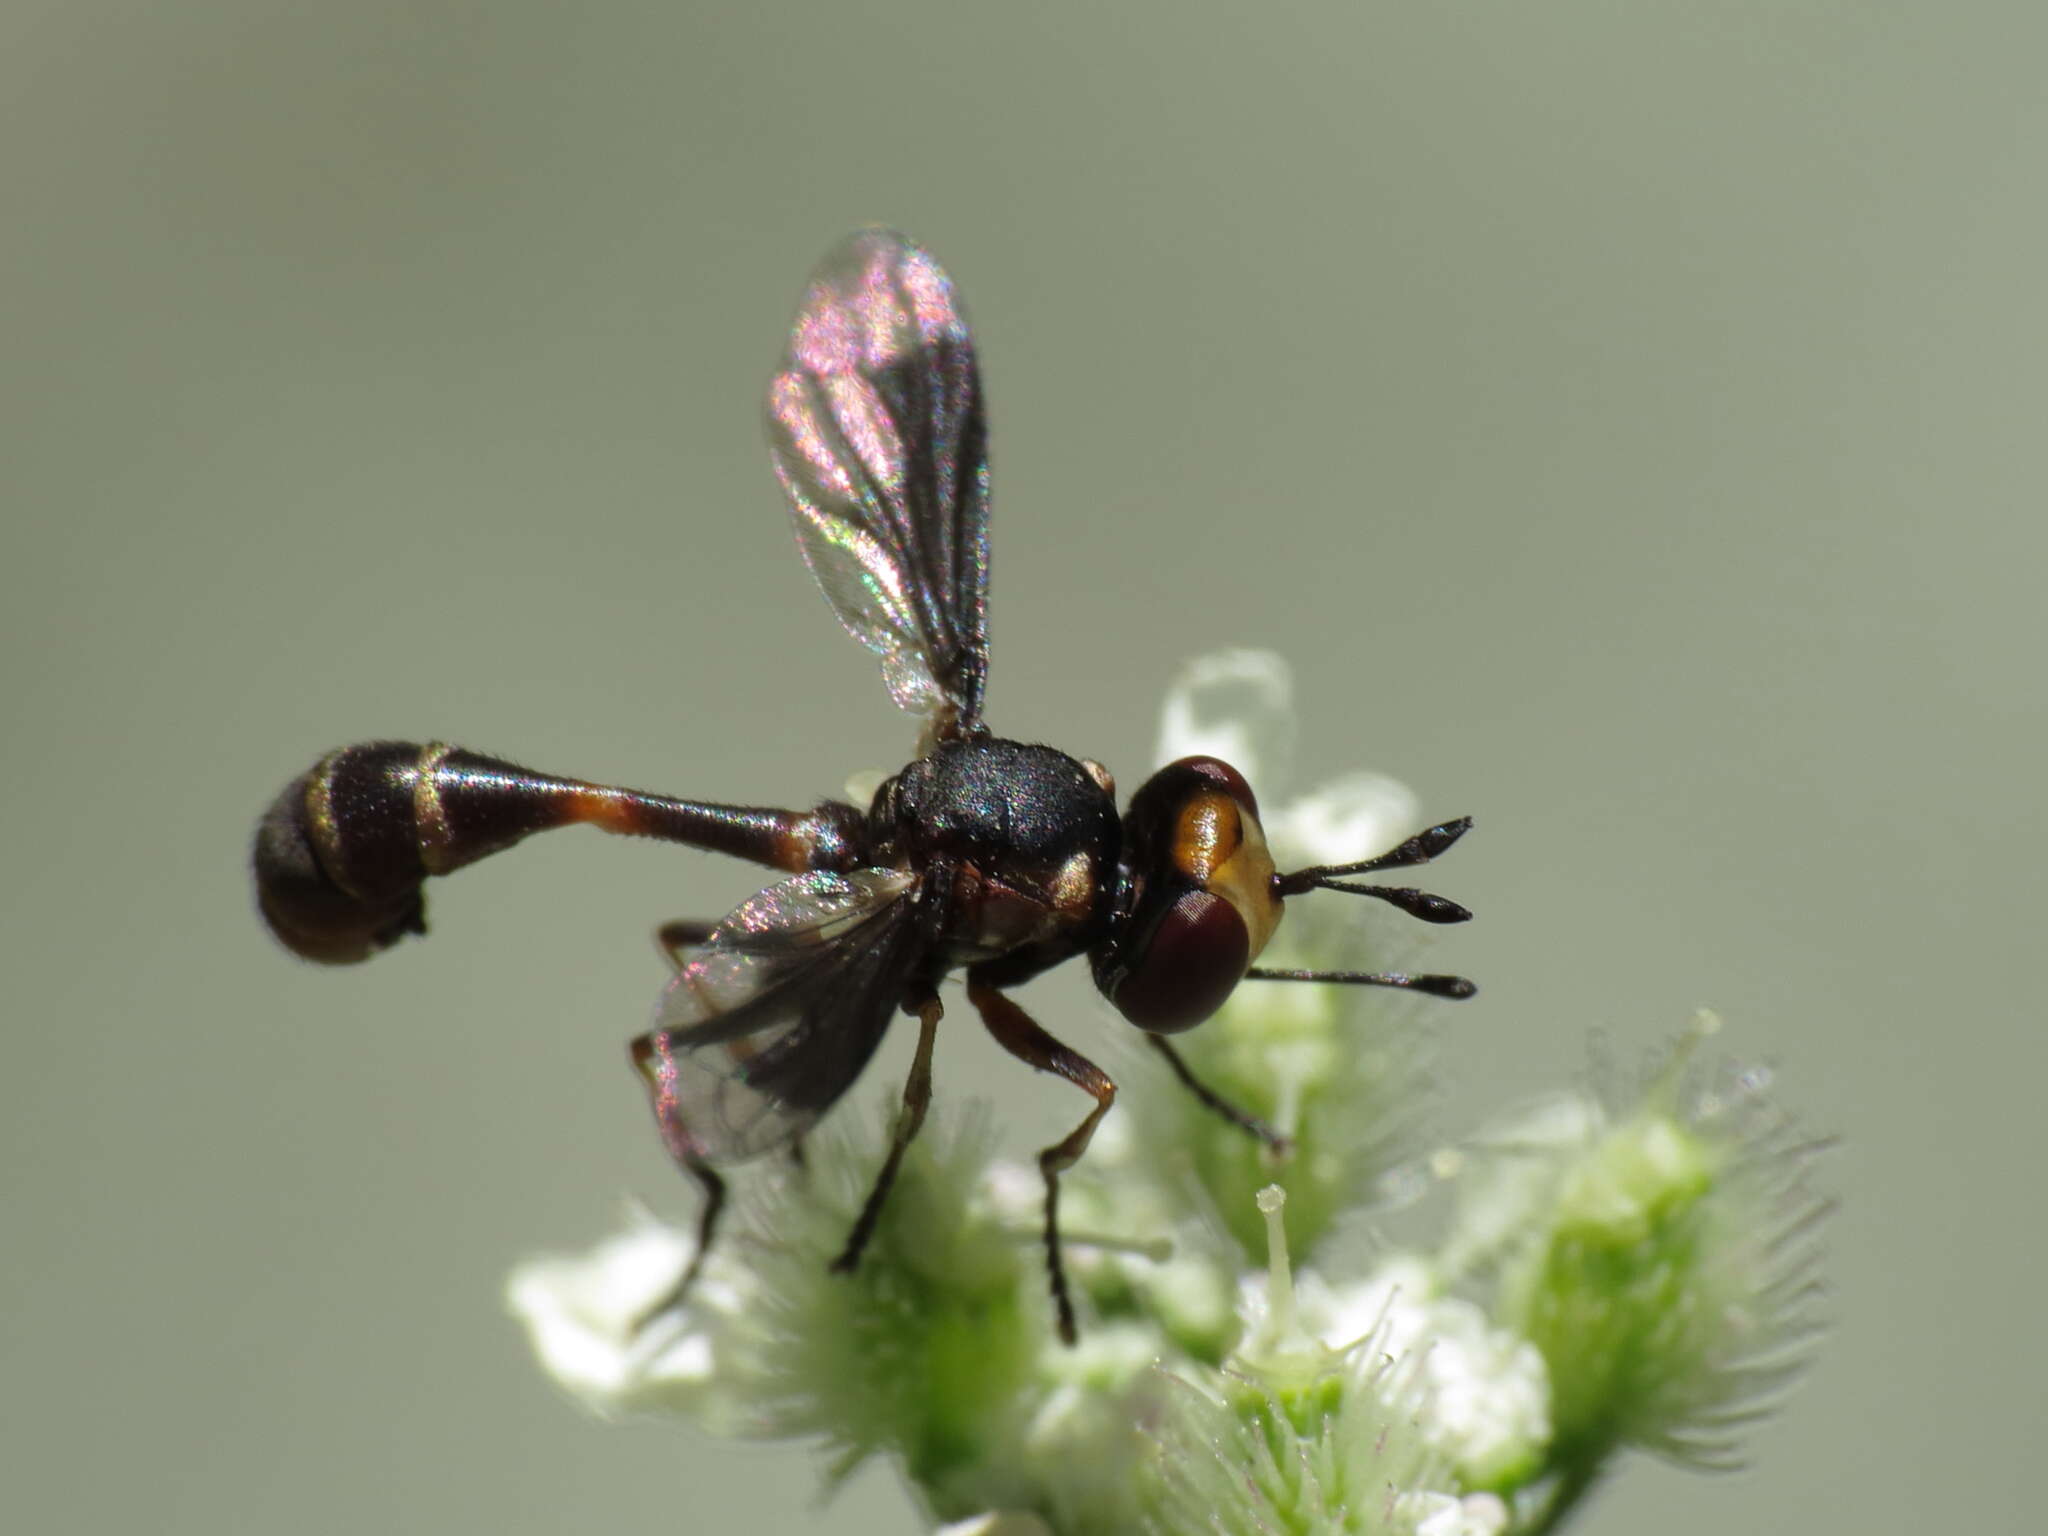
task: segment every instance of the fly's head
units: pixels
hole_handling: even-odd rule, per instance
[[[1342,865],[1317,865],[1286,873],[1277,872],[1267,844],[1254,794],[1240,772],[1216,758],[1192,755],[1159,769],[1134,795],[1123,821],[1123,858],[1110,929],[1091,954],[1096,984],[1128,1020],[1154,1035],[1181,1032],[1212,1016],[1246,975],[1269,979],[1395,986],[1449,998],[1472,996],[1472,984],[1460,977],[1355,972],[1257,971],[1253,966],[1282,921],[1285,899],[1318,889],[1374,897],[1429,923],[1456,923],[1472,915],[1456,902],[1413,888],[1354,883],[1349,876],[1425,864],[1449,849],[1470,826],[1469,817],[1432,827],[1378,857]]]
[[[1270,940],[1282,917],[1283,901],[1253,792],[1238,770],[1216,758],[1194,755],[1164,766],[1137,790],[1123,818],[1123,883],[1113,930],[1091,957],[1097,985],[1128,1020],[1151,1033],[1172,1033],[1192,1027],[1215,1013]]]

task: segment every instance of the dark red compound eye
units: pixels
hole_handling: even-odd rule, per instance
[[[1131,961],[1111,997],[1121,1013],[1139,1027],[1153,1033],[1175,1033],[1205,1021],[1220,1007],[1243,976],[1251,955],[1245,922],[1227,900],[1203,890],[1190,889],[1165,910],[1133,947]]]

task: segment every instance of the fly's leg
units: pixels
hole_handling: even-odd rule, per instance
[[[1146,1034],[1145,1039],[1162,1054],[1178,1079],[1204,1107],[1260,1140],[1274,1158],[1284,1158],[1292,1152],[1292,1142],[1264,1120],[1219,1094],[1196,1078],[1181,1056],[1168,1040],[1158,1034]]]
[[[677,1281],[655,1302],[642,1310],[634,1325],[635,1333],[676,1307],[684,1300],[697,1279],[712,1245],[727,1198],[727,1187],[722,1177],[702,1160],[692,1156],[681,1159],[682,1166],[701,1187],[704,1197],[698,1220],[696,1249]]]
[[[687,963],[687,951],[700,946],[708,939],[716,927],[716,923],[694,920],[677,920],[662,924],[655,932],[655,942],[659,951],[679,974]]]
[[[1063,1260],[1057,1221],[1059,1175],[1075,1164],[1086,1151],[1096,1127],[1115,1101],[1117,1085],[1099,1068],[1046,1033],[1020,1006],[979,976],[979,968],[969,971],[967,991],[992,1036],[1008,1051],[1037,1070],[1055,1072],[1090,1094],[1097,1103],[1070,1135],[1039,1153],[1039,1164],[1046,1186],[1044,1239],[1050,1289],[1056,1311],[1059,1336],[1068,1346],[1076,1343],[1077,1331]]]
[[[918,1004],[920,1031],[890,1149],[842,1250],[829,1266],[833,1273],[851,1273],[858,1265],[863,1252],[871,1238],[906,1151],[923,1124],[931,1099],[931,1061],[938,1023],[944,1012],[935,994]]]

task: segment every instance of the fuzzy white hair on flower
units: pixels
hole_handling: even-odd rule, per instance
[[[1548,1377],[1541,1353],[1514,1333],[1494,1326],[1477,1304],[1441,1293],[1430,1263],[1416,1255],[1393,1255],[1363,1280],[1333,1284],[1309,1273],[1298,1278],[1297,1291],[1302,1326],[1330,1349],[1367,1348],[1407,1362],[1404,1399],[1429,1441],[1451,1459],[1467,1486],[1495,1488],[1527,1472],[1539,1462],[1550,1437]],[[1257,1291],[1247,1281],[1243,1303],[1248,1316],[1258,1313]]]
[[[1584,1457],[1627,1443],[1685,1464],[1718,1469],[1743,1464],[1742,1435],[1770,1410],[1806,1367],[1825,1323],[1819,1234],[1833,1203],[1814,1193],[1808,1171],[1829,1143],[1805,1138],[1771,1098],[1769,1072],[1730,1064],[1713,1071],[1698,1066],[1696,1048],[1719,1029],[1718,1018],[1702,1013],[1633,1096],[1608,1085],[1591,1098],[1582,1139],[1553,1149],[1548,1179],[1517,1181],[1532,1200],[1502,1266],[1500,1314],[1541,1349],[1550,1365],[1557,1435]]]
[[[1259,1284],[1246,1286],[1244,1336],[1220,1373],[1187,1371],[1176,1379],[1183,1389],[1166,1400],[1158,1431],[1161,1483],[1150,1529],[1161,1533],[1200,1528],[1231,1536],[1301,1531],[1338,1536],[1412,1536],[1425,1531],[1492,1531],[1453,1523],[1452,1512],[1463,1508],[1446,1458],[1427,1436],[1414,1357],[1391,1349],[1385,1307],[1366,1335],[1335,1348],[1316,1333],[1335,1314],[1327,1287],[1292,1270],[1282,1212],[1287,1198],[1279,1186],[1269,1186],[1257,1197],[1268,1240],[1267,1269]]]
[[[1310,1271],[1291,1276],[1284,1318],[1276,1315],[1276,1276],[1246,1277],[1239,1284],[1246,1350],[1272,1352],[1278,1328],[1296,1330],[1298,1356],[1312,1339],[1326,1361],[1349,1353],[1376,1356],[1390,1367],[1376,1378],[1391,1405],[1409,1414],[1429,1444],[1452,1462],[1466,1487],[1504,1486],[1538,1466],[1550,1438],[1548,1379],[1542,1355],[1527,1341],[1492,1325],[1482,1310],[1468,1300],[1440,1295],[1430,1264],[1416,1255],[1394,1255],[1362,1281],[1333,1283]],[[1285,1245],[1275,1203],[1268,1217],[1272,1243]]]

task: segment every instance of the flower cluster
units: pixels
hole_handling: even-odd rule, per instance
[[[914,1144],[858,1271],[829,1274],[887,1136],[882,1123],[842,1111],[798,1164],[744,1178],[725,1230],[684,1302],[661,1311],[694,1242],[643,1213],[585,1257],[531,1260],[510,1279],[508,1298],[549,1374],[599,1414],[679,1416],[719,1435],[810,1439],[838,1473],[875,1454],[895,1459],[931,1517],[955,1536],[1333,1533],[1474,1536],[1553,1531],[1629,1447],[1708,1467],[1739,1459],[1740,1437],[1802,1368],[1819,1327],[1816,1229],[1826,1208],[1806,1182],[1814,1151],[1772,1101],[1765,1073],[1701,1067],[1704,1016],[1640,1085],[1597,1084],[1543,1103],[1449,1149],[1429,1146],[1425,1003],[1381,988],[1246,985],[1180,1048],[1197,1076],[1290,1139],[1284,1161],[1194,1100],[1148,1052],[1116,1064],[1128,1091],[1091,1152],[1062,1182],[1062,1228],[1083,1331],[1076,1347],[1058,1342],[1044,1290],[1037,1172],[995,1158],[986,1124],[943,1119]],[[1160,757],[1206,752],[1234,763],[1267,792],[1285,773],[1288,677],[1276,658],[1240,651],[1198,662],[1169,699]],[[1389,847],[1414,827],[1415,806],[1393,782],[1359,775],[1263,813],[1280,865],[1353,861]],[[1358,900],[1293,902],[1270,964],[1400,966],[1403,934]],[[1431,1243],[1372,1252],[1359,1218],[1441,1192],[1455,1208]]]

